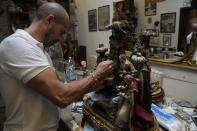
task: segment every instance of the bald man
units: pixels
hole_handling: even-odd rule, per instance
[[[44,51],[44,46],[49,46],[57,41],[62,39],[62,36],[68,28],[69,18],[67,13],[63,7],[56,3],[46,3],[39,8],[35,17],[31,25],[25,30],[19,29],[13,34],[2,41],[0,45],[0,91],[6,106],[6,121],[4,125],[4,131],[55,131],[58,126],[59,116],[58,107],[65,107],[89,91],[102,89],[104,86],[95,86],[95,84],[99,85],[98,83],[103,81],[111,75],[113,71],[113,65],[112,61],[106,61],[99,64],[97,68],[93,73],[82,80],[66,84],[59,81],[51,64],[51,60]]]
[[[187,40],[187,44],[190,44],[190,41],[194,32],[197,32],[197,22],[194,22],[192,25],[191,29],[192,31],[189,35],[188,34],[186,38]]]

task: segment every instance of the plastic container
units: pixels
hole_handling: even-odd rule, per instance
[[[69,83],[76,80],[75,69],[74,63],[71,56],[70,58],[69,56],[69,59],[67,63],[66,64],[66,79],[67,83]]]

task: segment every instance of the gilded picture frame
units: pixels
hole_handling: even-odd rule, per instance
[[[100,7],[98,9],[98,29],[99,31],[103,31],[104,30],[106,26],[110,24],[110,6],[108,5]]]

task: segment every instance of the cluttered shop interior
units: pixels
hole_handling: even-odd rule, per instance
[[[0,0],[0,131],[89,131],[197,131],[197,13],[197,0]]]

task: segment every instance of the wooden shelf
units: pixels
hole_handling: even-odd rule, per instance
[[[175,64],[163,63],[164,62],[155,61],[154,59],[150,58],[148,58],[149,62],[151,63],[164,65],[169,66],[181,68],[185,69],[196,70],[197,72],[197,67],[192,66],[185,63],[183,63],[177,64],[179,63]]]

